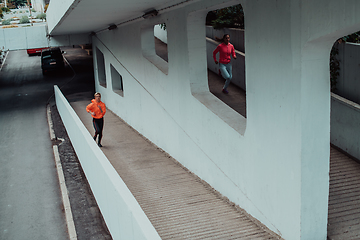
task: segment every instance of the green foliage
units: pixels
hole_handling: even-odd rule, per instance
[[[19,23],[22,24],[26,23],[30,23],[28,16],[22,16]]]
[[[338,46],[339,42],[337,41],[333,46],[331,51],[330,54],[330,75],[331,91],[335,91],[336,89],[337,80],[339,75],[340,67],[340,62],[337,58],[336,56],[339,54]]]
[[[161,28],[161,29],[166,30],[166,23],[161,23],[163,24],[159,24]]]
[[[16,7],[20,6],[24,6],[27,2],[27,0],[8,0],[9,4],[10,3]]]
[[[22,11],[19,11],[19,13],[22,13]]]
[[[0,18],[3,18],[3,13],[1,12],[3,12],[0,8]]]
[[[211,21],[211,25],[216,29],[227,28],[239,28],[244,29],[244,14],[242,6],[240,5],[241,4],[237,5],[221,9],[211,12],[213,13],[208,13],[214,15],[215,12],[215,19]]]
[[[331,51],[330,54],[330,77],[331,87],[331,91],[335,91],[336,90],[336,86],[339,74],[340,74],[340,62],[337,58],[338,53],[339,55],[338,45],[344,42],[360,43],[360,31],[343,37],[338,39],[333,46]]]
[[[360,31],[343,37],[341,39],[343,40],[341,41],[347,42],[360,43]]]
[[[46,13],[43,13],[39,14],[35,17],[38,19],[42,19],[42,20],[46,19]]]
[[[1,10],[6,13],[12,11],[7,7],[1,7]]]
[[[36,10],[35,9],[31,9],[31,12],[36,12]]]
[[[7,19],[2,21],[2,25],[10,25],[11,23],[11,19]]]

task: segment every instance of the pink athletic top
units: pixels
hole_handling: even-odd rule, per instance
[[[217,48],[213,51],[213,55],[214,61],[218,61],[216,59],[216,55],[219,51],[220,53],[220,55],[219,62],[223,64],[228,64],[231,60],[231,55],[232,55],[234,59],[236,56],[234,48],[235,47],[231,44],[230,43],[227,45],[224,43],[222,43],[217,46]]]

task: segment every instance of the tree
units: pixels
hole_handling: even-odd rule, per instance
[[[215,28],[213,29],[229,28],[231,27],[244,29],[244,13],[241,4],[221,9],[209,12],[207,16],[207,23],[211,22],[209,23]]]
[[[14,7],[23,6],[27,3],[27,0],[8,0],[8,2],[14,5],[16,6]]]
[[[339,54],[338,46],[343,43],[345,42],[360,43],[360,31],[343,37],[338,39],[334,44],[330,53],[330,73],[331,91],[335,91],[338,78],[340,74],[340,60],[337,59],[337,55]]]

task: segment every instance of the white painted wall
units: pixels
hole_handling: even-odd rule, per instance
[[[23,49],[35,48],[46,47],[48,46],[48,42],[46,36],[46,25],[42,25],[40,26],[26,27],[10,28],[0,29],[0,47],[4,47],[4,49],[14,50]]]
[[[332,93],[331,104],[331,143],[343,150],[355,158],[360,159],[360,105],[337,95]]]
[[[31,5],[34,10],[38,12],[44,12],[45,1],[43,0],[31,0]]]
[[[72,0],[59,0],[61,1],[52,2],[52,4],[49,4],[46,14],[47,14],[48,32],[51,33],[55,27],[59,24],[59,20],[61,24],[61,20],[66,13],[73,4],[76,6],[78,4],[79,0],[76,1]]]
[[[339,51],[339,55],[337,55],[337,59],[340,60],[340,69],[339,73],[340,73],[336,87],[337,87],[336,93],[339,95],[357,103],[360,104],[360,67],[359,69],[360,63],[360,44],[350,43],[343,43],[338,45]]]
[[[104,154],[97,146],[92,137],[69,104],[57,86],[54,87],[57,108],[59,112],[73,146],[75,150],[98,205],[113,239],[136,240],[160,240],[160,237],[141,208],[132,194]]]
[[[91,43],[91,37],[87,34],[79,34],[59,36],[55,36],[47,38],[46,24],[40,26],[24,27],[0,29],[0,48],[11,50],[27,49],[48,47],[67,46]]]
[[[104,88],[96,82],[96,90],[101,92],[108,107],[141,133],[170,154],[189,169],[285,239],[326,239],[329,181],[330,101],[329,66],[329,55],[332,44],[339,37],[360,29],[360,1],[348,0],[346,4],[336,0],[246,0],[240,1],[200,0],[162,13],[156,18],[127,23],[119,26],[116,30],[103,32],[93,37],[93,46],[104,53],[108,88]],[[205,19],[207,11],[242,3],[245,12],[246,32],[246,67],[247,119],[243,118],[210,94],[208,90],[206,71],[206,60]],[[167,75],[143,56],[141,42],[141,28],[166,22],[169,61]],[[119,96],[111,88],[110,63],[123,77],[124,97]],[[95,77],[98,72],[95,59]]]

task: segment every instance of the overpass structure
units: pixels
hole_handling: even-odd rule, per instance
[[[172,156],[183,165],[284,239],[327,239],[327,227],[329,192],[330,116],[329,54],[335,39],[360,30],[360,2],[356,0],[339,1],[331,0],[186,0],[125,1],[66,0],[52,1],[48,9],[48,31],[50,37],[75,36],[90,36],[93,46],[96,90],[102,93],[104,101],[110,109],[143,135]],[[210,93],[207,81],[205,22],[207,11],[242,3],[245,12],[246,34],[245,40],[246,54],[245,68],[246,78],[246,118],[233,110]],[[154,40],[154,25],[167,23],[168,62],[156,55]]]

